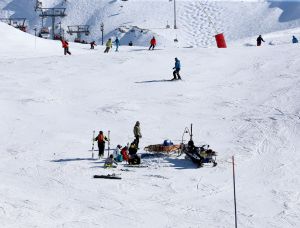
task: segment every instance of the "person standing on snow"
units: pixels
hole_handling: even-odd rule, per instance
[[[292,42],[293,43],[298,43],[298,39],[294,36],[293,35]]]
[[[95,41],[92,41],[90,44],[91,48],[90,46],[90,49],[94,49],[94,46],[97,46]]]
[[[93,140],[98,142],[98,147],[99,151],[98,155],[99,159],[104,156],[105,142],[105,141],[109,141],[108,140],[106,136],[104,136],[103,131],[100,131],[98,136]]]
[[[138,120],[135,125],[133,130],[136,144],[136,145],[138,149],[139,143],[139,139],[143,137],[142,136],[140,127],[140,123]]]
[[[104,53],[108,53],[109,51],[112,47],[112,41],[110,37],[109,39],[106,43],[106,48],[104,52]]]
[[[116,45],[116,50],[114,51],[118,52],[118,49],[120,45],[120,41],[117,36],[114,42]]]
[[[67,41],[68,40],[61,39],[62,45],[62,46],[64,49],[64,55],[68,55],[67,54],[71,55],[71,52],[69,50],[69,45]]]
[[[259,37],[257,39],[257,46],[261,46],[262,42],[265,42],[260,34]]]
[[[153,51],[156,45],[156,40],[154,36],[153,37],[150,42],[150,45],[149,50],[152,48]]]
[[[181,68],[180,60],[177,58],[175,58],[175,67],[172,69],[176,69],[173,71],[173,79],[171,80],[181,80],[181,77],[179,73]]]

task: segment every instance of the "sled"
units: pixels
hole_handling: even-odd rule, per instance
[[[198,147],[194,147],[192,148],[190,147],[186,144],[184,144],[182,150],[182,152],[186,154],[186,156],[190,158],[194,163],[198,165],[198,167],[202,167],[207,163],[212,163],[214,168],[216,166],[217,166],[216,158],[217,156],[217,152],[216,152],[211,149],[209,149],[209,145],[205,145]]]
[[[97,178],[108,179],[123,179],[121,177],[117,176],[115,175],[117,174],[110,174],[106,175],[94,175],[93,178]]]
[[[144,148],[144,150],[149,152],[166,153],[179,152],[179,151],[181,147],[181,145],[172,145],[166,146],[162,144],[157,144],[155,145],[150,145]]]

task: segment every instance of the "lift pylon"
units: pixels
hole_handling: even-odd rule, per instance
[[[40,14],[39,16],[43,18],[52,18],[52,28],[51,35],[53,40],[55,37],[55,20],[57,17],[62,18],[66,16],[66,12],[65,14],[66,8],[40,8]]]

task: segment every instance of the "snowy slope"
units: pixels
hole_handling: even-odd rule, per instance
[[[197,0],[193,1],[183,0],[177,0],[177,30],[165,28],[168,23],[173,29],[173,2],[166,0],[157,0],[153,1],[143,0],[131,0],[127,1],[115,0],[42,0],[43,7],[67,7],[67,17],[62,19],[63,28],[66,30],[68,25],[88,24],[91,25],[91,37],[83,37],[89,41],[96,40],[99,42],[101,38],[100,25],[103,22],[105,26],[105,39],[114,36],[118,36],[122,38],[120,43],[127,44],[131,39],[135,45],[140,45],[147,46],[150,38],[154,35],[158,38],[158,45],[163,46],[198,46],[205,47],[215,45],[214,34],[224,32],[227,41],[232,41],[260,34],[268,33],[284,29],[299,27],[300,21],[297,11],[300,7],[300,2],[244,1],[217,1]],[[27,17],[29,21],[29,25],[32,33],[34,27],[41,28],[41,22],[37,13],[33,9],[36,0],[6,0],[0,4],[0,14],[4,16]],[[46,20],[45,24],[51,27],[51,20]],[[179,42],[174,44],[175,37]],[[75,36],[68,38],[73,40]],[[123,31],[119,33],[119,28]]]
[[[300,65],[298,46],[284,43],[256,48],[236,44],[234,48],[224,50],[195,48],[169,48],[150,52],[141,47],[122,47],[119,53],[113,52],[105,55],[101,46],[97,46],[95,51],[88,50],[89,46],[70,44],[71,56],[63,56],[60,42],[37,39],[36,50],[34,46],[35,38],[0,23],[0,87],[0,119],[1,154],[0,161],[0,220],[3,227],[154,227],[233,227],[233,197],[230,157],[236,155],[238,211],[238,227],[267,227],[300,227],[299,161],[300,111],[299,107]],[[197,143],[209,143],[219,154],[217,167],[198,169],[183,156],[157,157],[142,160],[150,167],[142,169],[129,168],[128,172],[122,171],[123,165],[114,170],[102,169],[103,160],[91,160],[91,144],[92,130],[111,130],[112,147],[132,141],[132,128],[136,120],[141,122],[142,134],[141,147],[162,142],[167,137],[179,143],[185,126],[194,123],[194,136]],[[182,76],[184,80],[179,82],[165,82],[161,80],[170,79],[175,55],[182,61]],[[99,180],[91,179],[94,174],[114,173],[122,175],[122,181]],[[265,41],[285,39],[285,31],[280,34],[269,34]]]

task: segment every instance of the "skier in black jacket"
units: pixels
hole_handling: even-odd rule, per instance
[[[265,42],[260,34],[259,37],[257,39],[257,46],[261,46],[261,43],[264,42]]]

